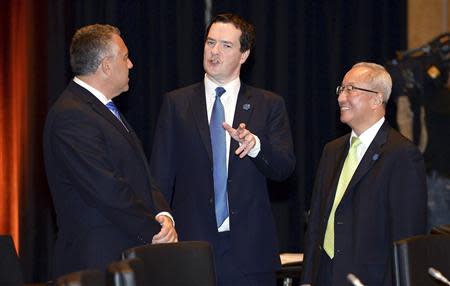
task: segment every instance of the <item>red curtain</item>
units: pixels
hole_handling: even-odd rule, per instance
[[[11,0],[3,2],[0,11],[0,33],[1,37],[0,50],[0,234],[9,234],[13,237],[17,251],[19,248],[19,243],[22,239],[21,235],[22,223],[27,215],[25,210],[29,207],[27,203],[31,189],[32,176],[35,171],[34,164],[36,157],[35,151],[40,137],[40,126],[43,120],[38,118],[39,112],[46,103],[46,78],[45,63],[45,58],[41,56],[46,49],[46,39],[39,39],[45,32],[46,27],[41,25],[39,18],[46,15],[38,15],[42,9],[37,7],[33,0]]]

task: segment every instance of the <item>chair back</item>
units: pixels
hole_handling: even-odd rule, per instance
[[[138,258],[134,258],[132,259],[127,259],[111,263],[107,268],[106,279],[108,286],[147,286],[151,285],[147,278],[149,274],[145,268],[142,260]]]
[[[216,286],[216,276],[212,249],[209,243],[204,241],[186,241],[175,243],[147,245],[136,247],[126,250],[123,254],[123,258],[127,259],[134,258],[139,258],[143,261],[145,269],[148,271],[149,285],[168,286]]]
[[[450,235],[450,224],[444,224],[446,225],[441,225],[433,227],[430,231],[431,234],[445,234]]]
[[[98,270],[83,270],[81,271],[75,272],[64,275],[58,278],[56,284],[58,286],[105,286],[105,274]]]
[[[407,286],[440,285],[444,285],[432,277],[428,273],[428,269],[432,267],[440,271],[446,277],[450,279],[450,235],[420,235],[401,240],[394,242],[394,269],[396,286]]]

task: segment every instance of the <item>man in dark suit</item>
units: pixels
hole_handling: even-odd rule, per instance
[[[55,248],[53,274],[55,278],[63,274],[87,268],[105,269],[110,262],[119,259],[122,251],[133,246],[149,243],[176,242],[177,236],[167,203],[151,179],[148,166],[139,140],[131,127],[115,107],[111,99],[128,90],[128,74],[133,65],[128,57],[128,51],[118,29],[112,26],[97,24],[81,28],[75,34],[72,40],[70,51],[71,66],[75,76],[48,113],[44,133],[44,150],[46,171],[57,216],[58,232]]]
[[[283,180],[291,174],[295,165],[290,128],[283,99],[273,93],[246,85],[239,80],[240,67],[247,59],[254,41],[254,28],[237,15],[223,14],[215,17],[208,28],[205,41],[203,66],[206,72],[204,81],[166,94],[159,117],[151,160],[152,172],[166,198],[170,200],[180,240],[207,240],[213,245],[219,285],[275,285],[275,271],[280,264],[277,246],[277,236],[265,179]]]
[[[341,121],[352,128],[352,132],[329,143],[325,146],[316,176],[306,240],[302,283],[314,285],[350,285],[346,278],[348,273],[353,273],[366,285],[393,285],[391,266],[393,242],[410,236],[426,233],[426,215],[427,198],[424,163],[421,154],[413,144],[389,126],[384,117],[386,104],[390,95],[392,84],[391,77],[382,66],[371,63],[358,63],[345,76],[337,91]]]

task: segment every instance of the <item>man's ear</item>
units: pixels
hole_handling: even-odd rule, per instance
[[[377,105],[377,106],[382,104],[383,102],[383,95],[381,93],[377,93],[374,99],[374,104]]]
[[[250,49],[246,51],[241,54],[240,64],[244,64],[248,57],[249,57],[250,53]]]
[[[110,62],[108,58],[109,57],[107,57],[103,59],[100,64],[99,67],[103,73],[103,74],[107,75],[107,76],[111,74],[111,67]]]

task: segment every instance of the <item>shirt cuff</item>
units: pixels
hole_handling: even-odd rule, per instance
[[[168,217],[170,218],[172,222],[174,227],[175,227],[175,222],[173,216],[168,212],[161,212],[157,214],[156,217],[163,215]]]
[[[247,155],[253,158],[255,158],[259,153],[261,149],[261,145],[260,140],[257,136],[253,134],[254,137],[256,142],[255,141],[255,146],[251,149]],[[240,146],[243,144],[239,143],[239,147]]]

